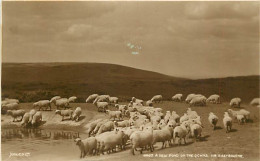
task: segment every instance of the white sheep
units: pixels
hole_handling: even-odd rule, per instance
[[[32,123],[30,122],[32,121],[34,114],[35,116],[36,110],[32,109],[31,111],[30,109],[29,115],[29,119],[28,123]]]
[[[105,123],[109,121],[108,119],[105,119],[97,123],[95,128],[94,129],[92,133],[95,134],[96,134],[101,126]]]
[[[166,111],[166,113],[164,117],[164,120],[166,124],[167,124],[170,119],[171,115],[171,112],[170,111]]]
[[[202,126],[198,124],[194,123],[192,123],[190,124],[191,138],[192,136],[195,140],[196,142],[198,138],[199,139],[200,139],[202,131]]]
[[[96,94],[94,94],[90,95],[86,100],[86,103],[93,103],[93,101],[100,95]]]
[[[102,125],[101,126],[98,131],[97,134],[98,135],[105,132],[110,131],[114,129],[114,122],[112,121],[108,121],[106,122]]]
[[[61,98],[59,99],[58,99],[54,102],[56,107],[57,107],[57,111],[58,110],[61,108],[65,108],[63,109],[69,108],[69,100],[66,98]]]
[[[156,103],[157,101],[158,103],[162,102],[163,97],[161,96],[163,95],[156,95],[152,97],[151,101]]]
[[[31,122],[32,126],[34,126],[38,124],[42,121],[42,113],[39,111],[34,114]]]
[[[115,104],[115,106],[118,110],[119,111],[120,111],[123,113],[121,114],[125,116],[125,112],[127,109],[127,105],[123,105]]]
[[[249,120],[250,114],[250,112],[244,109],[242,109],[238,111],[232,110],[233,109],[228,109],[228,113],[229,113],[234,117],[236,117],[236,115],[244,115],[245,119],[248,120]]]
[[[139,105],[144,105],[144,101],[140,99],[138,99],[134,97],[132,97],[132,103],[137,103]]]
[[[55,104],[56,100],[61,99],[61,97],[59,96],[55,96],[51,98],[50,102]]]
[[[79,121],[80,116],[82,112],[81,108],[79,107],[77,107],[73,113],[72,118],[72,120]]]
[[[119,98],[117,97],[109,97],[109,102],[112,103],[118,103]]]
[[[205,96],[201,96],[195,95],[197,96],[193,97],[189,104],[191,105],[189,106],[206,106],[206,97]]]
[[[226,130],[226,133],[230,132],[232,128],[232,118],[227,114],[229,113],[225,112],[224,113],[223,123]]]
[[[77,146],[79,146],[80,152],[81,150],[80,157],[80,158],[84,158],[87,154],[95,154],[97,150],[97,141],[95,137],[89,137],[89,138],[82,140],[79,138],[77,138],[73,141],[75,141]]]
[[[15,103],[19,104],[19,100],[17,99],[12,99],[6,98],[2,101],[1,102],[1,106],[6,105],[11,103]]]
[[[100,122],[104,119],[98,119],[96,120],[89,122],[91,123],[86,124],[85,128],[87,129],[86,132],[88,134],[88,138],[93,131],[99,122]]]
[[[245,122],[245,118],[244,115],[242,115],[238,114],[237,116],[236,114],[236,118],[239,124],[241,124]]]
[[[240,107],[240,105],[242,101],[240,98],[233,98],[232,100],[231,98],[230,105],[232,107]]]
[[[220,96],[216,94],[212,94],[214,95],[209,96],[207,100],[205,101],[207,102],[215,104],[220,104]]]
[[[130,125],[130,124],[129,120],[123,120],[125,121],[115,122],[115,126],[118,127],[129,127]]]
[[[69,109],[65,110],[57,110],[56,109],[55,114],[61,115],[59,116],[62,116],[62,120],[60,121],[63,121],[65,116],[68,116],[70,120],[71,119],[72,119],[73,110]]]
[[[152,107],[153,106],[153,102],[151,100],[147,100],[149,101],[146,101],[146,106],[148,106]]]
[[[174,111],[172,111],[172,119],[175,120],[176,123],[179,123],[180,121],[180,116]]]
[[[98,112],[103,112],[101,111],[105,112],[108,108],[108,105],[110,105],[106,102],[95,102],[96,107],[98,108]]]
[[[69,97],[68,102],[69,100],[69,104],[71,102],[75,102],[77,98],[76,96],[71,96],[73,97]]]
[[[212,127],[213,125],[213,130],[215,130],[217,122],[218,122],[218,117],[212,112],[210,112],[209,115],[208,119],[211,125]]]
[[[189,131],[189,123],[188,125],[187,121],[185,121],[179,126],[177,126],[174,128],[173,135],[174,140],[176,140],[176,138],[179,138],[179,146],[181,143],[182,138],[184,140],[184,144],[186,144],[186,137]]]
[[[96,137],[99,151],[100,151],[103,155],[105,150],[108,154],[109,152],[110,151],[114,151],[112,150],[116,148],[116,146],[122,147],[120,148],[123,149],[125,143],[124,138],[125,134],[124,134],[123,130],[115,129],[115,131],[108,132],[101,134],[97,136]]]
[[[168,140],[168,145],[171,146],[171,140],[173,136],[173,126],[172,124],[168,124],[160,130],[154,130],[153,133],[153,144],[155,144],[157,142],[162,142],[162,147],[160,148],[164,148],[164,145],[166,148],[166,143]]]
[[[23,117],[21,123],[21,124],[22,127],[26,127],[27,126],[29,121],[30,115],[28,112],[26,112]]]
[[[151,152],[154,150],[153,145],[153,141],[152,143],[153,137],[153,128],[151,127],[147,127],[142,131],[137,131],[133,132],[131,136],[130,135],[130,139],[132,146],[132,147],[131,151],[134,156],[135,153],[134,152],[137,148],[141,148],[140,153],[142,153],[143,148],[147,146],[149,147]]]
[[[115,121],[116,117],[119,121],[120,120],[122,119],[122,112],[120,111],[114,111],[106,110],[106,112],[109,116],[110,119],[114,119]]]
[[[183,95],[181,94],[175,94],[172,98],[173,101],[177,102],[181,102],[182,100]]]
[[[6,104],[2,106],[2,110],[6,111],[9,110],[18,110],[19,108],[19,104],[17,103],[10,103]]]
[[[260,98],[254,98],[250,103],[250,105],[255,106],[256,106],[260,105]]]
[[[180,123],[184,123],[182,122],[187,121],[189,120],[189,117],[188,116],[185,112],[184,115],[180,117]]]
[[[17,121],[17,118],[20,117],[22,118],[20,120],[21,122],[25,113],[25,110],[7,110],[7,115],[9,115],[13,117],[13,122]]]
[[[97,96],[93,103],[94,104],[96,104],[98,102],[109,102],[109,100],[110,96],[108,95],[101,95]]]
[[[47,110],[49,106],[50,110],[51,110],[51,102],[48,100],[41,100],[39,101],[34,103],[33,106],[34,108],[38,107],[39,109],[37,110],[40,110],[45,107],[45,110]]]
[[[195,94],[190,94],[186,97],[185,102],[188,103],[197,95]]]

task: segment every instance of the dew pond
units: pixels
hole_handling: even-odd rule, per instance
[[[22,160],[42,161],[59,160],[79,160],[80,152],[79,148],[75,145],[74,139],[78,137],[86,138],[86,134],[71,131],[55,130],[49,130],[34,128],[36,129],[18,128],[14,128],[12,129],[1,129],[1,156],[3,161]]]

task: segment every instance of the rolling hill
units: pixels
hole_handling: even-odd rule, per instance
[[[124,100],[128,100],[133,96],[147,100],[156,94],[162,94],[165,98],[170,99],[175,93],[183,93],[185,97],[190,93],[200,93],[206,96],[216,93],[221,95],[223,101],[227,101],[234,97],[241,97],[243,101],[248,102],[254,97],[259,97],[259,84],[260,76],[248,76],[195,80],[173,77],[154,72],[137,69],[113,64],[91,63],[2,63],[2,97],[17,98],[23,102],[31,102],[43,99],[48,99],[55,95],[59,95],[63,97],[67,97],[75,95],[79,98],[80,102],[84,102],[88,95],[95,93],[102,94],[108,94],[112,96],[117,96]]]

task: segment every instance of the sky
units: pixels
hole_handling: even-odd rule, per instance
[[[259,74],[259,2],[204,2],[200,1],[194,2],[139,2],[135,1],[121,2],[92,2],[88,1],[66,2],[23,2],[3,1],[2,6],[3,25],[2,38],[2,62],[93,62],[117,64],[161,73],[177,77],[196,78],[208,78]]]

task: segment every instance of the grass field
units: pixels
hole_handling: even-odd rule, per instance
[[[192,139],[188,139],[188,143],[187,145],[168,147],[165,149],[158,149],[162,144],[156,144],[155,151],[151,154],[159,154],[163,155],[174,154],[206,154],[209,156],[212,154],[236,154],[243,155],[244,158],[189,158],[183,157],[185,158],[157,157],[145,157],[144,154],[150,154],[150,152],[145,151],[143,155],[137,152],[135,156],[132,156],[128,146],[126,151],[119,152],[107,155],[86,157],[85,160],[125,160],[130,161],[138,159],[147,160],[234,160],[259,161],[259,108],[250,106],[243,103],[241,108],[243,108],[251,112],[251,116],[252,121],[246,124],[240,125],[235,121],[233,121],[233,131],[227,134],[223,128],[223,113],[229,108],[228,103],[222,103],[224,104],[214,105],[210,104],[205,107],[192,107],[192,110],[195,110],[201,116],[203,125],[202,140],[194,143]],[[54,111],[43,112],[43,118],[47,122],[40,128],[51,128],[77,131],[84,132],[84,125],[89,121],[95,119],[108,117],[103,113],[96,112],[96,108],[91,104],[76,103],[71,105],[73,108],[80,106],[83,110],[83,119],[79,122],[74,124],[70,121],[60,122],[61,117],[53,117]],[[164,112],[168,110],[175,110],[181,116],[189,106],[184,103],[180,103],[165,101],[162,103],[158,103],[153,107],[161,107]],[[214,132],[208,121],[208,112],[213,112],[219,117],[218,128]],[[2,115],[2,127],[7,128],[12,124],[19,124],[17,123],[11,123],[11,117]],[[22,103],[20,107],[30,111],[32,103]]]

